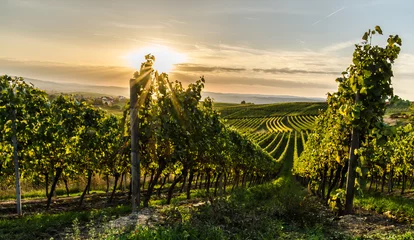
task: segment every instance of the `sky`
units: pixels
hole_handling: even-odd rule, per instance
[[[269,1],[237,0],[205,1],[183,0],[176,1],[106,0],[0,0],[0,73],[57,82],[127,87],[134,71],[144,59],[144,54],[149,51],[154,54],[158,62],[168,59],[176,63],[169,73],[170,79],[190,83],[204,76],[206,80],[205,90],[213,92],[277,95],[292,95],[310,97],[325,97],[327,92],[337,91],[335,80],[351,64],[354,45],[360,42],[364,32],[380,24],[385,36],[375,36],[374,44],[384,45],[389,34],[399,34],[402,39],[402,50],[394,65],[393,92],[405,99],[414,100],[414,1],[408,0],[273,0]]]

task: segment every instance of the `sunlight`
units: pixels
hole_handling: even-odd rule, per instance
[[[152,45],[145,47],[136,49],[130,52],[123,57],[126,61],[127,65],[135,69],[140,69],[140,65],[145,59],[145,55],[150,54],[154,55],[156,60],[154,64],[154,69],[159,71],[161,73],[163,72],[168,73],[173,69],[175,64],[186,62],[187,58],[186,54],[179,53],[165,46],[161,45]]]

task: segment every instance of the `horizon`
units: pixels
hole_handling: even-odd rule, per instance
[[[78,83],[61,83],[23,77],[25,81],[32,84],[36,87],[50,94],[77,94],[94,95],[96,94],[117,97],[115,96],[121,96],[129,98],[129,88],[125,87],[111,86],[106,86],[90,85]],[[251,94],[218,92],[202,91],[203,98],[208,97],[212,98],[215,103],[239,103],[244,101],[256,104],[266,104],[290,102],[323,102],[327,100],[325,98],[309,97],[286,95],[281,94],[277,95]],[[292,101],[288,101],[288,99],[292,99]]]
[[[8,0],[0,4],[4,13],[0,18],[0,29],[4,34],[0,41],[0,74],[13,75],[53,82],[101,86],[128,87],[129,80],[147,53],[153,53],[160,64],[159,69],[169,70],[170,78],[187,84],[196,81],[202,74],[206,80],[205,91],[218,93],[298,96],[308,98],[326,98],[326,94],[337,90],[336,79],[351,63],[354,44],[360,43],[363,32],[380,24],[385,36],[375,36],[374,44],[384,45],[385,37],[390,34],[399,34],[403,41],[401,54],[394,64],[393,86],[395,95],[413,101],[414,91],[414,34],[408,30],[414,19],[411,13],[414,8],[414,3],[401,1],[391,2],[380,0],[362,2],[358,1],[269,1],[252,3],[248,1],[200,2],[183,1],[178,3],[159,1],[155,3],[128,1],[121,2],[97,1],[38,1]]]

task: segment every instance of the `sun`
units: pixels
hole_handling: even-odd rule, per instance
[[[141,48],[135,49],[126,54],[123,58],[128,66],[136,69],[140,69],[141,63],[145,61],[145,55],[150,54],[154,55],[156,60],[153,67],[161,73],[163,72],[168,73],[173,69],[175,64],[183,63],[183,62],[187,61],[187,56],[184,54],[173,50],[165,46],[161,45],[151,45]]]

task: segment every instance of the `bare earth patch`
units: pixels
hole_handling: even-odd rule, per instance
[[[117,219],[111,221],[105,224],[107,228],[111,228],[122,229],[128,228],[135,227],[139,225],[146,226],[153,226],[154,223],[158,222],[159,215],[155,209],[147,208],[143,208],[145,209],[141,209],[138,213],[129,214],[131,215],[121,217]]]
[[[341,232],[344,232],[356,237],[368,236],[375,234],[386,234],[392,232],[405,232],[413,229],[410,224],[399,223],[393,219],[389,218],[385,212],[384,215],[375,212],[362,209],[357,209],[355,215],[347,215],[339,217],[338,223],[338,227]]]
[[[389,116],[384,116],[384,118],[383,118],[385,123],[390,125],[392,126],[397,124],[397,119],[390,118]]]

